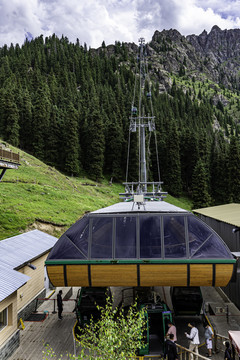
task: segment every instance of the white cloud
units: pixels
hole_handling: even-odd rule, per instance
[[[58,36],[64,35],[74,43],[78,37],[81,44],[85,43],[92,47],[99,47],[103,40],[108,44],[118,41],[137,42],[139,37],[145,37],[149,42],[155,30],[160,30],[174,28],[184,35],[201,33],[205,29],[209,32],[214,24],[223,29],[235,28],[240,26],[240,0],[186,0],[182,1],[176,0],[92,0],[85,1],[73,0],[0,0],[0,45],[14,43],[22,44],[25,38],[25,34],[29,32],[35,37],[41,35],[48,36],[54,33]]]

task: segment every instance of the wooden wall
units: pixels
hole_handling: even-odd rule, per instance
[[[36,267],[35,271],[28,266],[25,266],[22,268],[18,270],[20,272],[30,277],[30,280],[23,286],[17,291],[17,311],[21,310],[24,306],[34,298],[44,287],[44,264],[48,254],[46,254],[41,257],[30,263]]]
[[[9,296],[1,302],[0,303],[0,311],[1,313],[4,309],[8,308],[8,325],[0,331],[0,346],[12,335],[16,332],[17,328],[17,291],[14,292],[14,293]]]

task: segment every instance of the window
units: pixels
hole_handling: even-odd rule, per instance
[[[92,239],[91,258],[94,259],[107,259],[112,258],[112,218],[110,217],[98,217],[93,219],[92,232]]]
[[[190,258],[229,258],[231,255],[226,246],[217,234],[203,222],[194,216],[189,216],[188,219],[189,244]]]
[[[126,258],[135,258],[136,256],[136,218],[134,217],[117,217],[116,220],[116,243],[115,256],[117,259]]]
[[[0,313],[0,331],[5,327],[7,326],[7,308],[5,309],[1,312]]]
[[[185,258],[186,256],[186,249],[185,232],[184,217],[182,216],[165,216],[164,219],[164,240],[165,254],[165,258]]]
[[[160,217],[158,216],[143,216],[141,217],[140,218],[140,257],[143,258],[161,258],[161,244],[160,221]]]

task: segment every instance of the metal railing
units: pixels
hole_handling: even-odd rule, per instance
[[[179,360],[188,360],[190,358],[190,354],[192,354],[194,359],[198,358],[206,360],[209,360],[209,358],[202,355],[198,353],[196,353],[178,344],[176,344],[178,350]]]
[[[223,341],[229,341],[229,338],[225,336],[219,335],[221,334],[216,334],[214,337],[214,349],[215,353],[217,353],[221,351],[222,352],[226,351],[224,346]]]
[[[52,298],[37,298],[36,301],[35,308],[35,312],[38,312],[38,310],[37,310],[39,305],[42,304],[43,301],[49,301],[49,307],[48,312],[52,312],[50,313],[55,314],[57,313],[57,300],[56,298],[50,299]],[[76,300],[74,299],[63,299],[63,304],[68,302],[72,303],[72,305],[70,309],[68,308],[67,310],[69,311],[63,311],[63,313],[71,313],[74,311],[76,304]]]
[[[10,161],[8,162],[20,163],[20,157],[19,153],[15,153],[10,150],[7,150],[0,148],[0,159],[3,160]]]

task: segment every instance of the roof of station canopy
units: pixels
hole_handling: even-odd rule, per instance
[[[168,203],[164,201],[148,201],[142,205],[140,205],[140,208],[137,203],[131,202],[122,202],[103,208],[99,209],[95,211],[91,212],[91,214],[100,214],[130,212],[132,213],[137,212],[142,212],[140,213],[147,212],[164,212],[168,213],[169,212],[173,213],[177,212],[182,213],[189,212],[187,211],[174,205]]]
[[[50,253],[47,260],[116,260],[127,259],[131,260],[152,259],[233,259],[231,252],[221,238],[205,223],[190,212],[164,202],[158,202],[146,203],[145,211],[141,208],[132,210],[133,202],[121,203],[89,213],[70,227],[61,237]]]

